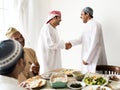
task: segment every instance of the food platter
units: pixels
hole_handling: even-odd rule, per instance
[[[111,86],[113,90],[120,90],[120,81],[110,81],[112,82],[109,84],[110,88]]]
[[[85,83],[78,81],[70,81],[72,82],[68,82],[67,86],[68,88],[76,90],[81,89],[84,87],[85,87]]]
[[[61,69],[59,72],[66,74],[68,77],[72,77],[73,75],[74,70],[75,71],[79,71],[78,70],[72,69]],[[56,71],[51,71],[41,74],[41,77],[45,79],[50,80],[51,75],[54,73],[56,73]]]
[[[110,81],[119,81],[120,83],[120,76],[118,75],[108,75]]]
[[[79,71],[74,71],[73,73],[73,77],[78,81],[82,81],[85,75],[83,74]]]
[[[45,79],[49,80],[53,72],[47,72],[43,74],[40,76],[44,79]]]
[[[56,88],[65,88],[67,85],[67,75],[63,74],[65,73],[60,72],[58,73],[53,73],[50,78],[50,81],[51,87]]]
[[[41,76],[36,76],[31,78],[30,78],[25,81],[25,82],[27,85],[28,86],[30,87],[28,88],[39,88],[45,85],[46,84],[46,80],[41,78],[39,77]]]
[[[107,76],[109,77],[110,84],[109,84],[112,88],[114,90],[120,90],[120,75],[111,75]]]
[[[82,89],[83,90],[113,90],[109,88],[109,87],[97,85],[93,85],[91,86],[87,86]]]
[[[107,85],[108,83],[108,79],[109,81],[108,77],[107,77],[102,74],[88,73],[87,73],[82,81],[87,85]]]
[[[78,70],[72,69],[65,69],[61,72],[65,73],[68,77],[72,77],[73,75],[74,70],[75,71],[79,71]]]

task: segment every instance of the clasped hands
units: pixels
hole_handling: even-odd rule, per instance
[[[32,63],[30,67],[30,71],[33,72],[34,75],[38,75],[39,74],[39,70],[40,66],[39,66],[38,62],[34,62],[36,63]]]
[[[65,43],[65,49],[67,49],[67,50],[71,48],[72,46],[73,45],[69,42],[67,43]]]

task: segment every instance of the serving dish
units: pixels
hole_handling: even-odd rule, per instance
[[[88,73],[86,74],[85,75],[85,76],[83,80],[82,81],[87,85],[107,85],[108,83],[109,78],[102,74],[92,73]]]
[[[71,89],[78,90],[79,88],[79,90],[83,88],[84,86],[85,88],[85,83],[78,81],[70,81],[72,82],[68,82],[67,87]]]
[[[24,82],[28,85],[26,86],[29,86],[29,88],[39,88],[45,85],[46,84],[46,80],[41,78],[40,76],[35,76],[33,77],[28,79]]]
[[[120,90],[120,81],[111,81],[111,83],[109,83],[109,86],[112,87],[113,90]]]
[[[40,76],[44,79],[49,80],[52,74],[53,73],[55,72],[49,72],[51,71],[44,73]]]
[[[78,81],[82,81],[85,75],[86,74],[83,74],[79,71],[74,71],[73,73],[73,77]]]
[[[61,71],[69,77],[72,77],[73,76],[73,72],[77,70],[71,69],[63,69],[65,70]]]
[[[105,86],[95,85],[90,85],[92,86],[87,86],[82,89],[83,90],[113,90],[110,88]]]
[[[112,74],[113,75],[108,75],[110,81],[120,81],[120,75],[116,75]]]
[[[67,75],[63,74],[65,73],[60,72],[58,73],[53,73],[50,78],[50,83],[53,88],[65,88],[67,85]]]

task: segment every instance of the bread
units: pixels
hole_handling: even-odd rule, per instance
[[[26,80],[26,82],[30,87],[31,88],[36,88],[44,86],[46,84],[46,80],[41,78],[39,77],[41,76],[36,76],[31,78],[30,78]]]

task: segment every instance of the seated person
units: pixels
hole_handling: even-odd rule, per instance
[[[23,71],[25,66],[25,62],[23,58],[24,54],[23,48],[20,43],[19,44],[16,40],[10,40],[12,39],[1,41],[0,42],[0,86],[1,90],[26,90],[21,87],[19,87],[18,81],[17,79],[19,74]]]
[[[39,68],[40,68],[37,58],[36,54],[34,50],[30,48],[26,48],[24,47],[25,43],[25,40],[21,33],[15,28],[11,27],[10,27],[7,32],[6,35],[8,38],[14,39],[21,43],[21,44],[24,48],[24,58],[26,62],[25,70],[20,74],[18,78],[19,82],[20,83],[25,80],[31,77],[35,76],[39,74]]]

